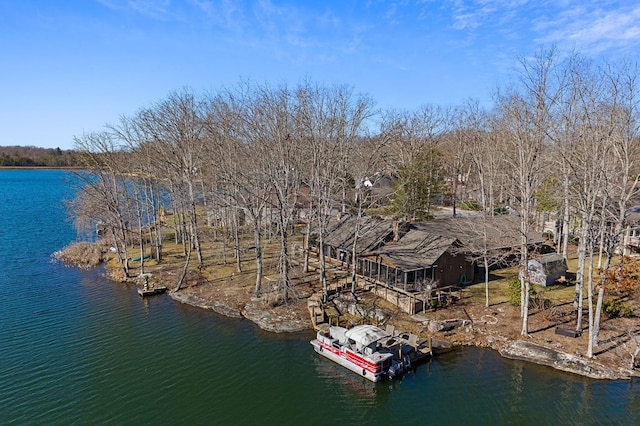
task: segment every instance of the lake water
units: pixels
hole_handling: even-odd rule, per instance
[[[503,359],[492,351],[468,348],[442,355],[398,381],[373,384],[315,354],[308,342],[314,336],[310,332],[282,335],[265,333],[248,321],[227,318],[177,303],[164,295],[141,301],[133,288],[104,279],[100,269],[85,271],[69,268],[53,260],[51,253],[77,238],[60,204],[74,192],[67,172],[48,170],[0,170],[0,373],[0,424],[352,424],[356,425],[423,424],[505,424],[530,425],[638,424],[640,420],[640,381],[595,381],[539,366]]]

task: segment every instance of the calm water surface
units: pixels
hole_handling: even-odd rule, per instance
[[[263,332],[248,321],[231,319],[179,304],[163,295],[143,302],[131,287],[103,279],[101,270],[80,271],[55,262],[50,254],[76,238],[60,204],[73,193],[67,172],[46,170],[0,170],[0,370],[0,424],[329,424],[505,424],[528,425],[640,424],[640,381],[594,381],[529,364],[502,359],[492,351],[469,348],[440,356],[398,381],[373,384],[314,354],[308,342],[313,334],[276,335]]]

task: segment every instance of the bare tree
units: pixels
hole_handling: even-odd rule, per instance
[[[489,218],[494,215],[493,192],[493,187],[498,181],[498,165],[500,149],[495,144],[495,139],[492,138],[491,119],[486,111],[482,110],[477,102],[470,101],[457,112],[456,134],[460,144],[464,144],[469,156],[470,161],[477,183],[477,188],[475,192],[476,198],[480,200],[480,212],[481,216],[480,227],[472,227],[469,232],[475,233],[473,247],[464,247],[465,253],[470,260],[481,263],[484,270],[485,292],[485,306],[490,307],[489,294],[489,273],[490,267],[500,262],[505,255],[504,251],[492,249],[489,242],[490,227]]]
[[[227,91],[211,99],[209,110],[208,133],[212,143],[217,148],[212,151],[218,164],[216,180],[220,182],[218,194],[218,202],[235,211],[239,208],[247,214],[253,227],[254,251],[256,266],[256,277],[253,297],[258,297],[261,291],[264,263],[262,236],[262,220],[269,200],[272,193],[270,183],[262,167],[251,167],[246,165],[244,159],[248,159],[260,166],[261,145],[259,127],[253,120],[251,95],[244,86],[235,91]],[[238,213],[234,215],[234,235],[237,267],[240,272],[240,259],[238,245]]]
[[[273,195],[270,200],[270,204],[276,215],[280,239],[280,253],[279,260],[280,282],[284,304],[289,298],[289,291],[291,287],[289,242],[290,230],[297,204],[301,179],[300,175],[305,168],[303,142],[295,125],[295,98],[286,86],[275,88],[264,86],[257,89],[247,112],[248,116],[247,122],[252,127],[251,131],[255,136],[252,142],[252,152],[256,161],[253,166],[261,169]]]
[[[162,194],[166,191],[162,190],[161,180],[156,177],[163,176],[163,172],[159,173],[158,160],[154,155],[154,151],[148,142],[148,136],[144,132],[144,128],[136,121],[136,117],[121,116],[117,124],[110,124],[106,126],[110,133],[122,143],[122,148],[130,159],[130,169],[129,177],[138,192],[137,200],[140,204],[141,216],[139,222],[141,227],[140,232],[142,242],[147,238],[142,235],[143,228],[146,228],[154,257],[157,262],[161,262],[162,258],[163,224],[163,217]],[[144,266],[144,252],[141,252],[141,265]]]
[[[448,185],[447,192],[449,196],[447,201],[452,207],[452,215],[454,218],[457,214],[456,210],[459,199],[459,193],[460,187],[467,184],[473,163],[470,157],[472,148],[470,142],[470,132],[478,132],[482,129],[470,129],[466,127],[467,116],[468,112],[464,109],[459,108],[454,113],[452,119],[458,125],[444,136],[442,141],[444,155],[445,167]],[[469,197],[464,197],[465,201]]]
[[[587,67],[578,69],[572,69],[571,89],[576,99],[575,107],[580,118],[575,125],[572,142],[573,148],[566,160],[571,171],[573,203],[581,219],[578,246],[578,267],[577,271],[575,305],[577,312],[576,331],[581,332],[583,327],[583,304],[585,287],[587,292],[587,305],[589,316],[589,342],[587,352],[590,357],[593,352],[594,313],[593,308],[593,283],[594,253],[597,240],[606,221],[601,210],[606,201],[608,183],[611,173],[610,167],[611,149],[611,129],[605,118],[607,107],[602,104],[604,87],[601,79]]]
[[[109,132],[88,133],[74,139],[74,147],[79,151],[79,158],[83,167],[84,171],[76,174],[84,185],[69,206],[74,213],[75,220],[78,227],[94,226],[98,225],[103,231],[110,235],[112,244],[116,249],[116,255],[125,278],[129,276],[129,244],[131,240],[130,223],[137,218],[131,216],[130,199],[127,188],[127,182],[123,175],[124,170],[122,166],[126,163],[125,157],[117,140]]]
[[[324,239],[326,235],[330,218],[339,199],[344,206],[348,186],[354,178],[348,162],[353,159],[355,144],[362,133],[363,125],[370,116],[372,104],[370,99],[361,95],[354,95],[351,88],[340,86],[329,88],[307,85],[297,87],[297,124],[301,137],[308,145],[309,171],[303,177],[309,189],[309,200],[313,209],[308,221],[315,219],[317,225],[315,229],[318,235],[320,274],[325,300],[327,296],[326,266],[324,256]],[[356,260],[352,258],[352,263]]]
[[[638,185],[640,177],[640,147],[638,143],[640,132],[640,101],[637,88],[637,67],[624,64],[618,70],[610,66],[602,70],[600,76],[604,80],[605,92],[604,106],[600,109],[603,113],[599,118],[603,121],[611,146],[612,160],[607,173],[608,181],[607,197],[603,197],[600,226],[601,230],[601,247],[606,247],[606,255],[601,274],[595,313],[590,319],[590,330],[587,356],[593,356],[593,347],[598,345],[602,301],[604,296],[604,281],[612,259],[617,249],[624,255],[625,247],[621,243],[622,235],[626,227],[626,218],[631,206],[632,197],[638,193]],[[606,208],[611,204],[615,207],[612,209]],[[607,226],[610,221],[614,226]]]
[[[350,159],[350,164],[349,168],[354,179],[353,202],[351,208],[356,217],[353,241],[351,252],[351,273],[352,293],[355,298],[357,283],[356,275],[357,273],[357,250],[361,232],[362,219],[365,209],[377,204],[380,200],[373,189],[377,186],[382,177],[384,177],[382,149],[384,148],[386,141],[384,138],[375,137],[373,138],[361,138],[355,147],[354,154]]]
[[[517,202],[520,219],[520,230],[521,234],[520,251],[521,311],[523,322],[521,334],[528,335],[528,310],[530,289],[528,268],[529,254],[529,239],[532,216],[532,201],[541,176],[541,157],[543,149],[548,142],[547,131],[550,125],[551,109],[555,107],[564,79],[561,70],[557,70],[558,62],[556,53],[552,50],[539,52],[534,58],[521,60],[520,87],[513,87],[503,93],[498,94],[498,106],[503,127],[503,134],[507,146],[505,168],[510,171],[514,198]]]
[[[151,108],[139,112],[138,117],[139,125],[144,127],[144,133],[150,137],[151,147],[155,150],[158,160],[162,162],[162,168],[167,171],[166,176],[171,182],[170,186],[175,201],[184,196],[184,202],[178,204],[183,210],[188,239],[186,246],[185,265],[176,287],[175,292],[180,289],[186,275],[193,247],[195,248],[199,267],[203,264],[196,210],[197,201],[196,184],[203,166],[202,159],[205,144],[203,136],[205,120],[204,102],[188,90],[172,93],[163,101]]]

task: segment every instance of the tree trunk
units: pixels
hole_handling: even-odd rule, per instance
[[[173,292],[177,292],[181,289],[187,274],[189,266],[191,254],[192,253],[192,249],[191,247],[192,245],[189,241],[189,244],[187,244],[188,248],[183,268],[175,289],[174,288]]]
[[[263,256],[261,246],[261,238],[260,219],[256,218],[255,222],[256,224],[254,230],[255,257],[256,259],[256,279],[254,291],[254,297],[259,297],[261,289],[261,285],[263,274]]]
[[[281,223],[281,250],[280,259],[281,275],[283,295],[283,302],[286,307],[288,301],[290,284],[289,271],[288,238],[287,225],[283,220]]]
[[[562,222],[562,246],[561,253],[566,259],[568,256],[568,249],[570,226],[570,212],[569,195],[570,197],[569,188],[569,176],[564,176],[563,189],[564,206]],[[566,165],[562,166],[566,168]]]
[[[114,247],[116,247],[116,256],[118,261],[121,266],[124,277],[128,277],[129,274],[128,269],[128,255],[127,251],[126,244],[123,244],[119,241],[113,228],[110,228],[110,232],[113,240]]]
[[[140,215],[138,215],[139,236],[140,242],[139,240],[140,254],[140,271],[139,275],[143,275],[144,273],[144,264],[145,258],[144,260],[145,252],[145,246],[144,242],[145,238],[142,223],[142,219]]]
[[[357,260],[356,262],[357,254],[357,244],[361,225],[362,211],[361,204],[358,202],[357,211],[356,228],[354,234],[354,241],[353,241],[351,257],[352,257],[351,274],[351,280],[352,286],[351,290],[352,294],[355,298],[357,287],[357,279],[356,275],[357,267]],[[360,197],[357,198],[360,199]]]
[[[233,220],[232,228],[234,243],[234,251],[236,262],[236,269],[238,273],[242,272],[241,257],[240,251],[239,236],[239,219],[237,207],[233,207],[233,215],[232,222]]]
[[[189,196],[190,208],[190,220],[192,236],[194,247],[196,251],[199,266],[203,266],[203,261],[201,247],[199,237],[199,231],[197,221],[197,217],[195,195],[193,187],[193,183],[188,179]]]
[[[600,287],[598,291],[598,295],[597,299],[595,315],[593,330],[593,339],[592,343],[595,348],[599,345],[599,335],[601,316],[603,299],[604,295],[604,288]]]
[[[485,255],[483,259],[484,265],[485,293],[485,307],[490,307],[489,296],[489,265],[487,256]]]
[[[524,283],[524,294],[525,294],[523,310],[523,318],[521,335],[528,336],[528,314],[529,302],[528,297],[530,289],[530,284],[527,279]]]
[[[326,261],[324,251],[324,237],[323,232],[319,232],[319,253],[320,275],[320,279],[322,284],[323,294],[323,302],[328,302],[328,288],[326,272]]]
[[[310,249],[309,245],[310,241],[311,225],[311,208],[309,211],[306,224],[304,237],[303,242],[303,270],[305,273],[309,273],[309,261]]]
[[[594,318],[593,295],[593,270],[594,266],[593,249],[591,243],[588,267],[588,272],[587,287],[588,299],[587,297],[588,305],[588,325],[589,323],[588,338],[587,357],[591,358],[593,357],[594,337]]]
[[[583,307],[583,297],[584,275],[586,256],[586,241],[587,237],[584,225],[581,225],[580,240],[578,246],[578,265],[576,275],[575,293],[574,302],[574,307],[576,310],[576,332],[582,332],[582,323],[583,315],[582,311]]]

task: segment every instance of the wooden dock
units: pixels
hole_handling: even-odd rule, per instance
[[[416,365],[429,360],[433,357],[433,342],[431,336],[425,339],[421,339],[415,334],[400,332],[396,332],[395,326],[387,324],[385,331],[389,334],[390,338],[385,344],[391,343],[392,347],[387,348],[395,353],[394,357],[397,359],[403,359],[403,348],[408,357],[411,365]],[[313,327],[316,331],[323,331],[327,333],[332,325],[340,325],[340,319],[341,315],[337,308],[332,304],[327,304],[323,303],[319,294],[316,294],[309,298],[307,302],[310,316]]]
[[[412,365],[420,363],[431,358],[433,354],[431,337],[420,340],[417,335],[409,333],[396,333],[395,327],[388,324],[385,331],[392,336],[392,340],[396,340],[396,346],[400,349],[400,353],[398,353],[398,358],[402,358],[402,348],[408,347],[412,349],[407,354],[409,357]]]
[[[165,293],[167,291],[167,287],[162,286],[164,287],[158,287],[150,288],[145,290],[144,288],[138,288],[138,295],[143,298]]]

